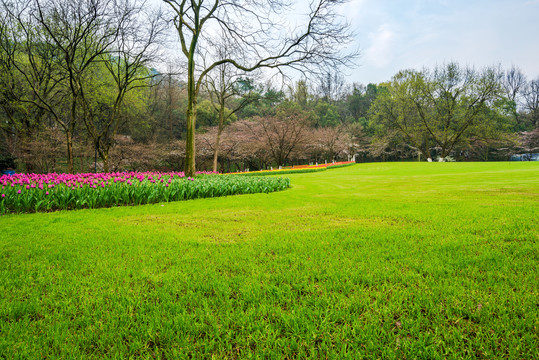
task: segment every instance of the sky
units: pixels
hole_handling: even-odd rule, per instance
[[[529,79],[539,78],[539,0],[351,0],[339,10],[348,20],[355,35],[354,47],[359,49],[361,54],[357,68],[345,70],[347,81],[366,84],[387,81],[400,70],[430,68],[453,61],[478,68],[499,64],[505,70],[514,65],[520,68]]]

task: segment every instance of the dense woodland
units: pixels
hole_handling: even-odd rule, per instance
[[[293,78],[263,72],[244,71],[224,63],[207,72],[202,80],[196,104],[196,169],[225,172],[262,169],[280,166],[342,160],[369,161],[474,161],[507,160],[514,154],[539,152],[539,78],[528,80],[518,68],[504,69],[497,67],[474,69],[451,63],[434,68],[403,70],[386,82],[366,85],[346,83],[344,74],[354,70],[324,67]],[[49,8],[41,8],[36,0],[17,7],[15,3],[3,3],[0,27],[0,167],[35,173],[139,170],[183,170],[185,161],[187,124],[189,98],[186,74],[163,53],[169,28],[161,12],[146,12],[137,7],[109,8],[101,3],[80,0],[68,3],[49,1]],[[86,18],[74,16],[81,9],[87,9]]]

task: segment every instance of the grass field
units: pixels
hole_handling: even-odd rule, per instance
[[[539,359],[539,163],[507,163],[403,163],[363,164],[318,173],[289,175],[293,188],[278,193],[249,195],[140,206],[0,217],[0,358],[16,359],[153,358],[173,359],[194,358],[263,359],[310,358],[349,359],[368,358],[484,358]]]

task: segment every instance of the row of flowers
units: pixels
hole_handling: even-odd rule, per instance
[[[335,168],[353,165],[356,162],[350,161],[344,162],[334,162],[321,164],[305,165],[298,165],[286,167],[282,167],[279,169],[241,172],[229,173],[230,174],[253,175],[267,175],[296,173],[311,172],[322,171],[329,168]]]
[[[25,174],[5,175],[0,177],[0,214],[38,212],[60,210],[108,207],[126,205],[133,205],[184,200],[199,198],[276,191],[286,189],[290,184],[288,179],[249,179],[239,176],[220,177],[208,172],[199,172],[195,178],[187,177],[181,172],[171,172],[167,173],[153,172],[138,173],[134,172],[123,172],[121,173],[75,174]]]
[[[188,177],[182,172],[127,172],[105,173],[62,174],[53,173],[45,174],[17,174],[0,176],[0,214],[37,212],[59,210],[107,207],[125,205],[135,205],[200,198],[283,190],[290,185],[289,179],[276,178],[258,179],[242,176],[234,176],[234,174],[257,176],[292,173],[321,171],[331,168],[351,165],[355,162],[337,162],[326,164],[303,165],[271,170],[226,174],[227,176],[210,176],[216,174],[211,172],[198,172],[195,178]]]
[[[164,182],[166,178],[171,181],[174,177],[180,178],[184,178],[185,174],[181,172],[116,172],[114,173],[91,173],[69,174],[62,173],[60,174],[55,173],[43,174],[22,174],[4,175],[0,176],[0,186],[4,187],[9,186],[13,187],[17,185],[28,186],[32,188],[37,187],[41,189],[45,187],[53,187],[60,184],[63,184],[69,187],[76,186],[86,186],[95,187],[118,182],[124,182],[130,184],[135,180],[139,182],[147,180],[153,183],[158,182]],[[197,172],[197,175],[203,175],[214,174],[213,172]]]

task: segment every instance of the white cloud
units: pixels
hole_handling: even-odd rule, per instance
[[[390,64],[394,57],[394,43],[396,38],[396,34],[391,28],[390,24],[384,24],[378,27],[376,32],[369,34],[369,40],[370,46],[365,51],[363,60],[368,63],[369,66],[373,66],[377,68],[385,67]]]
[[[340,14],[345,16],[349,19],[355,19],[359,18],[363,16],[363,11],[367,2],[367,0],[352,0],[348,2],[347,2],[342,6],[338,9],[340,9]]]
[[[352,18],[348,15],[358,32],[358,42],[363,55],[359,61],[360,67],[351,72],[350,80],[364,83],[387,81],[401,69],[431,67],[452,61],[480,68],[486,66],[500,64],[504,69],[514,65],[518,66],[531,78],[539,75],[539,42],[535,41],[534,35],[539,33],[539,23],[536,18],[539,0],[414,0],[406,2],[399,0],[388,0],[382,1],[369,0],[358,3],[359,14]]]

